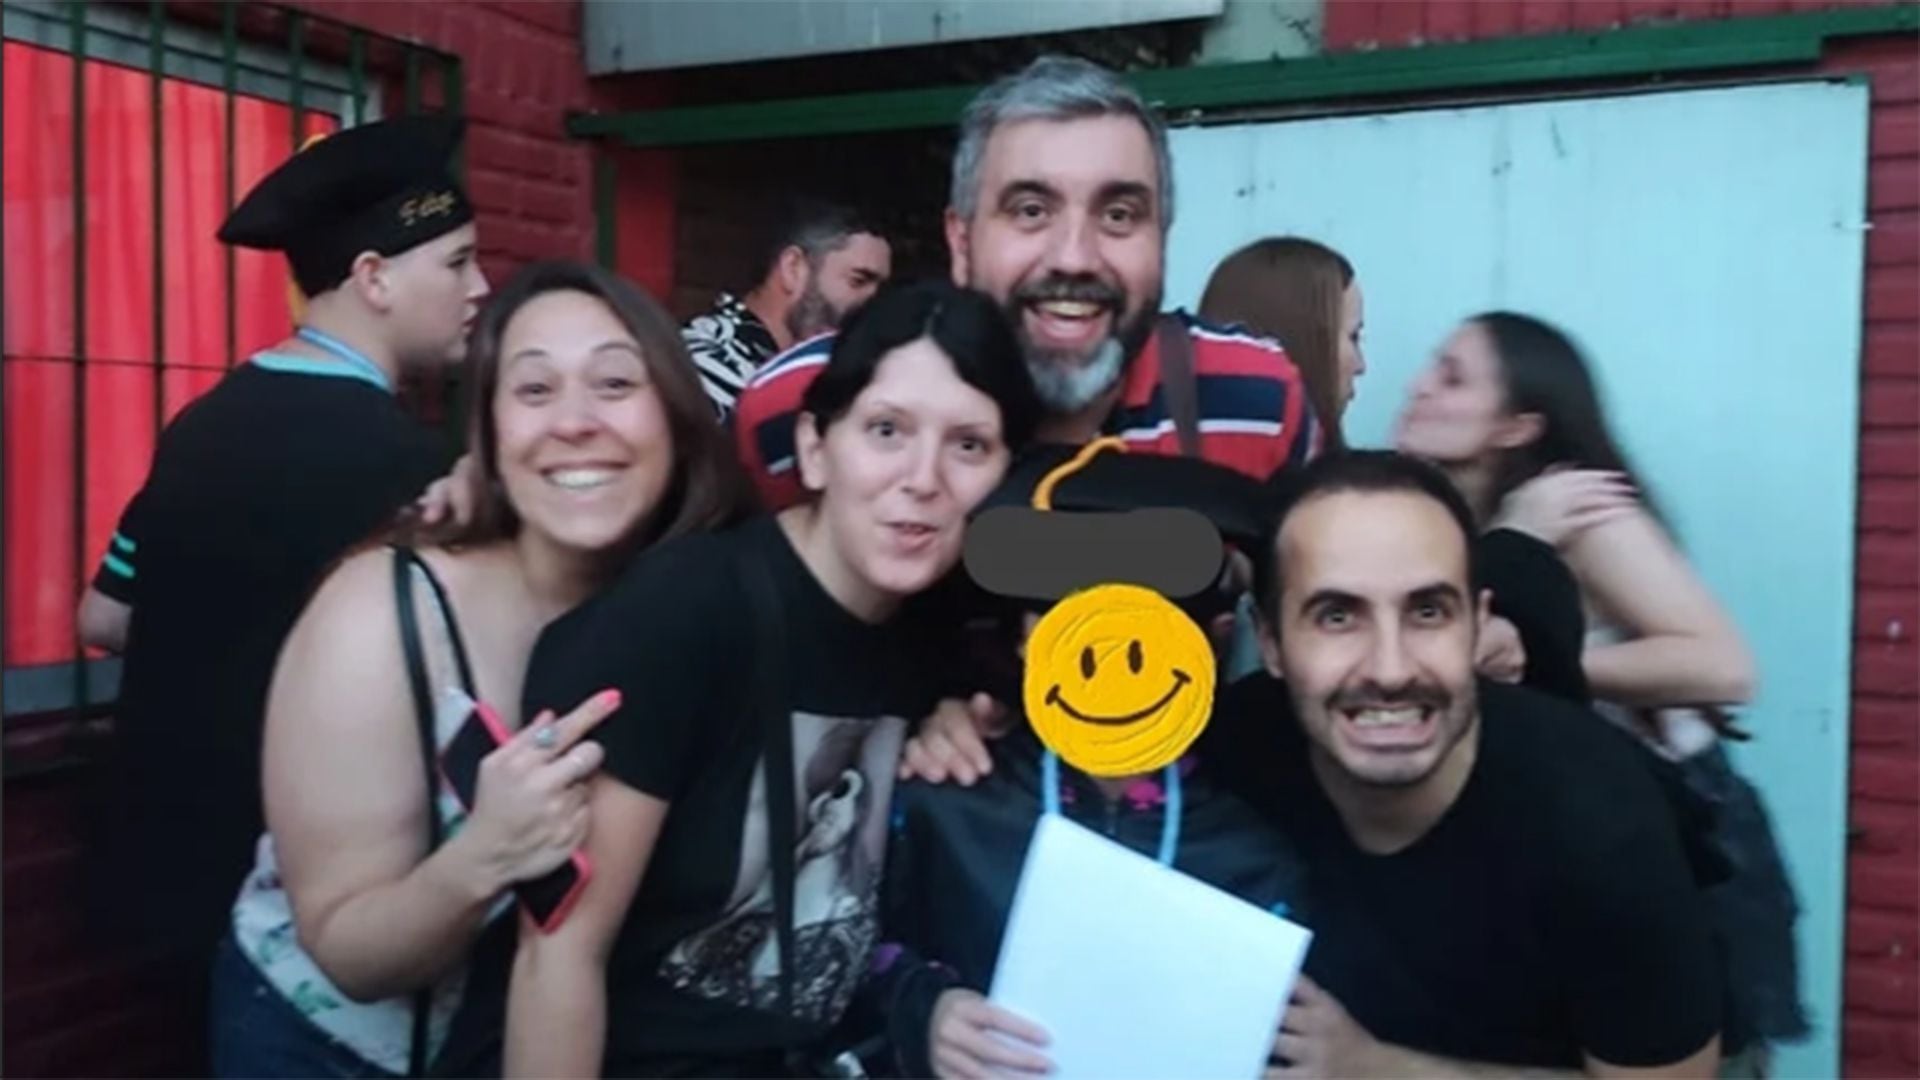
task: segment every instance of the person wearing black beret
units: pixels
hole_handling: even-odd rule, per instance
[[[393,389],[409,371],[446,367],[464,356],[466,329],[488,287],[475,262],[474,210],[448,168],[464,127],[459,119],[429,114],[355,126],[312,142],[261,180],[234,209],[217,234],[228,245],[285,253],[303,308],[293,335],[252,355],[173,419],[159,436],[148,477],[123,512],[79,613],[85,642],[124,655],[118,702],[90,810],[89,874],[96,926],[125,935],[116,947],[162,951],[169,984],[152,992],[205,998],[208,965],[263,826],[258,776],[263,707],[279,645],[322,573],[352,546],[387,526],[448,464],[447,448],[399,407]]]

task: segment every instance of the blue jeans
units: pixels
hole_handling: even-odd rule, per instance
[[[260,974],[229,933],[220,943],[214,961],[210,1019],[213,1075],[223,1078],[275,1078],[314,1077],[383,1080],[394,1075],[366,1061],[345,1044],[312,1024]]]

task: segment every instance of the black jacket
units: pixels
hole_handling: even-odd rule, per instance
[[[929,1076],[928,1037],[934,1002],[944,990],[958,986],[985,993],[991,984],[1008,913],[1032,833],[1043,811],[1040,743],[1024,725],[994,743],[994,772],[971,788],[910,782],[896,796],[883,897],[883,929],[870,981],[856,1006],[869,1030],[884,1030],[890,1049],[882,1065],[912,1076]],[[1305,888],[1303,867],[1291,844],[1243,802],[1211,783],[1196,757],[1181,763],[1183,804],[1174,867],[1260,907],[1300,920]],[[1151,857],[1158,853],[1164,822],[1163,806],[1150,790],[1109,801],[1087,776],[1062,764],[1062,815]]]

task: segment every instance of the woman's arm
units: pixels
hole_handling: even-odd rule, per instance
[[[590,806],[593,824],[587,846],[594,873],[573,911],[553,933],[542,933],[523,916],[508,998],[504,1076],[550,1078],[600,1075],[606,1039],[607,958],[643,876],[668,811],[668,803],[603,775],[591,783]]]
[[[568,747],[609,711],[606,701],[584,707],[560,722],[558,746],[543,752],[521,737],[484,759],[474,813],[457,835],[427,855],[426,781],[394,609],[390,552],[378,551],[351,558],[324,584],[283,647],[269,697],[263,754],[264,807],[301,945],[339,990],[358,1001],[379,1000],[417,990],[459,963],[472,942],[492,901],[509,883],[556,866],[585,834],[585,791],[578,781],[597,767],[600,751],[593,743]]]
[[[1652,707],[1742,704],[1754,695],[1754,662],[1733,623],[1659,525],[1644,510],[1634,509],[1569,536],[1563,554],[1593,606],[1626,633],[1627,641],[1586,648],[1582,661],[1595,697],[1625,705]]]

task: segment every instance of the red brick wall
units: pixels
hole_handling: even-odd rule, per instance
[[[1920,651],[1920,379],[1920,49],[1911,36],[1841,41],[1822,61],[1823,72],[1867,76],[1872,84],[1867,255],[1850,797],[1850,840],[1843,1012],[1843,1067],[1848,1077],[1920,1076]],[[1848,6],[1793,0],[1327,0],[1325,38],[1330,51],[1609,27],[1646,19],[1702,19]]]
[[[1914,637],[1920,625],[1920,557],[1915,540],[1920,518],[1920,52],[1911,38],[1842,43],[1826,57],[1822,68],[1835,73],[1868,75],[1872,88],[1867,256],[1850,807],[1852,842],[1849,861],[1842,1059],[1849,1076],[1908,1077],[1920,1075],[1920,827],[1920,665]]]
[[[461,56],[465,63],[465,110],[471,122],[466,150],[470,193],[479,214],[483,265],[496,285],[529,260],[558,257],[590,259],[595,255],[594,162],[589,145],[567,139],[563,128],[568,111],[656,108],[670,102],[664,77],[626,77],[588,81],[581,53],[581,6],[577,0],[292,0],[294,6],[398,38],[421,42]],[[675,154],[620,152],[619,268],[663,300],[673,287],[672,265],[653,253],[670,250],[673,226]]]
[[[465,62],[464,104],[471,121],[467,152],[469,183],[479,214],[483,265],[496,284],[529,259],[591,256],[593,252],[592,175],[589,149],[564,138],[564,113],[587,106],[591,97],[580,53],[578,0],[423,2],[302,0],[297,7],[384,35],[410,40],[459,55]],[[184,1004],[142,990],[146,959],[88,945],[86,922],[77,909],[80,832],[75,818],[85,772],[69,771],[8,781],[4,794],[4,835],[0,839],[0,918],[4,919],[4,964],[0,979],[0,1051],[7,1076],[190,1075],[196,1064],[184,1055]],[[58,728],[25,729],[10,723],[4,750],[16,765],[57,747],[65,739]],[[670,251],[671,189],[638,185],[631,194],[666,214]],[[599,101],[618,104],[632,88],[619,84],[596,88]],[[653,176],[671,178],[671,160],[655,159]],[[632,241],[637,247],[660,239],[641,234]],[[430,93],[437,93],[437,78],[422,80]]]
[[[1861,6],[1861,0],[1326,0],[1324,42],[1329,51],[1582,30],[1593,30],[1651,20],[1694,20],[1854,6]]]

